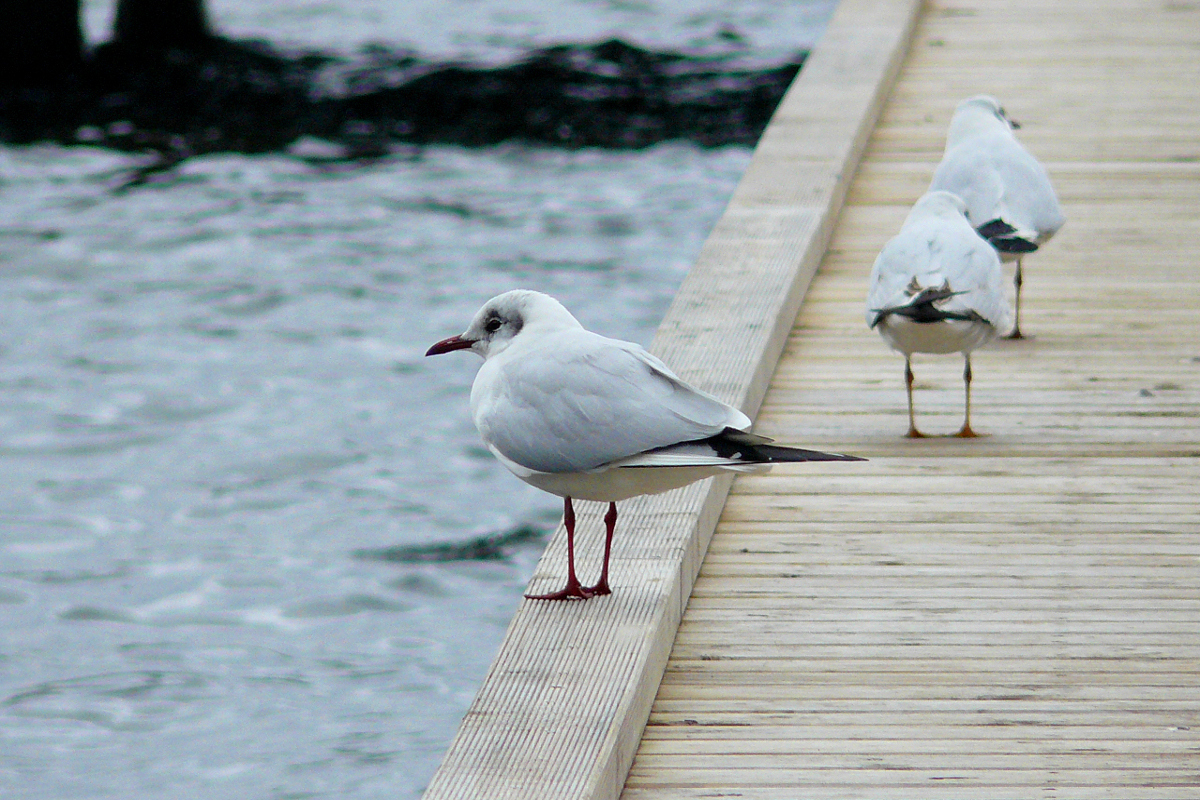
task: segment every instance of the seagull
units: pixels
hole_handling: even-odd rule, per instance
[[[752,421],[741,411],[684,382],[659,359],[634,343],[608,338],[587,330],[556,299],[537,291],[513,290],[490,299],[476,314],[464,333],[438,341],[427,350],[427,356],[469,349],[484,359],[471,389],[471,413],[485,445],[508,470],[531,485],[564,498],[564,519],[567,535],[568,578],[561,591],[525,597],[543,600],[585,599],[611,593],[608,578],[611,547],[617,516],[616,502],[635,496],[669,491],[725,471],[745,473],[766,471],[775,462],[864,460],[851,456],[772,445],[770,439],[748,432]],[[574,561],[575,518],[572,499],[608,502],[603,564],[597,584],[584,587],[577,578]]]
[[[967,438],[976,436],[970,425],[971,352],[994,338],[999,330],[1010,325],[1011,312],[1003,291],[1001,262],[995,250],[977,234],[965,216],[966,205],[960,197],[946,191],[930,191],[916,202],[899,233],[883,247],[872,268],[866,307],[866,321],[893,348],[904,355],[909,421],[908,438],[924,437],[916,427],[913,406],[911,357],[914,352],[942,354],[960,352],[964,356],[965,410],[964,424],[956,436]]]
[[[1009,119],[998,101],[990,96],[980,95],[959,102],[950,124],[944,154],[929,189],[950,191],[965,200],[968,218],[979,234],[990,242],[1004,261],[1015,261],[1016,317],[1009,339],[1024,339],[1020,329],[1020,305],[1022,282],[1022,257],[1050,239],[1064,225],[1065,219],[1045,168],[1013,135],[1019,124]]]

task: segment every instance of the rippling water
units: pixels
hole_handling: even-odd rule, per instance
[[[837,0],[659,0],[502,0],[285,0],[208,0],[209,18],[219,30],[233,37],[261,38],[282,46],[353,52],[367,42],[408,47],[430,56],[458,56],[491,61],[509,59],[527,50],[565,42],[598,41],[613,35],[623,37],[641,46],[671,48],[714,45],[723,41],[722,30],[735,30],[745,36],[755,53],[773,57],[790,55],[811,46],[819,36]],[[94,43],[107,38],[116,0],[83,0],[85,34]]]
[[[559,519],[559,501],[511,478],[481,447],[469,418],[466,395],[479,361],[467,353],[425,361],[423,351],[432,341],[462,330],[483,299],[517,286],[550,291],[596,331],[646,343],[750,157],[744,148],[703,151],[681,143],[635,152],[431,148],[353,167],[316,166],[286,156],[205,158],[188,161],[165,183],[121,191],[134,157],[85,148],[0,148],[0,668],[0,794],[6,798],[415,797],[428,779],[489,663],[542,546],[518,537],[495,559],[406,563],[374,557],[390,548],[460,542],[525,526],[547,530]],[[276,5],[249,0],[213,6],[261,35],[277,24],[284,38],[362,36],[368,27],[342,26],[345,9],[325,2]],[[476,28],[436,29],[427,7],[420,38],[446,46],[497,39],[521,41],[554,32],[539,6],[460,4]],[[692,28],[649,4],[578,4],[570,8],[621,19],[642,14],[686,42]],[[376,13],[413,36],[400,4],[364,3],[360,21]],[[779,3],[777,19],[795,22],[794,4]]]

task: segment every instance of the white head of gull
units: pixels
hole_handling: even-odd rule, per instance
[[[975,229],[996,248],[1003,260],[1016,262],[1016,320],[1009,338],[1023,338],[1020,328],[1020,307],[1022,279],[1022,257],[1050,239],[1064,225],[1065,219],[1045,168],[1015,137],[1013,129],[1021,127],[1008,118],[998,100],[986,95],[979,95],[959,102],[950,124],[943,157],[935,172],[930,189],[950,191],[965,200],[967,218]]]
[[[724,471],[759,472],[777,462],[862,460],[854,457],[772,445],[769,439],[749,433],[751,422],[743,412],[682,381],[662,361],[634,343],[608,338],[586,330],[556,299],[535,291],[513,290],[492,298],[479,310],[465,332],[433,344],[427,356],[469,349],[485,359],[472,385],[471,406],[474,421],[487,448],[517,477],[544,491],[563,497],[568,553],[568,578],[563,590],[529,598],[555,600],[609,594],[609,559],[617,515],[616,502],[638,495],[666,492]],[[607,502],[605,551],[600,578],[594,586],[582,586],[574,571],[574,499]]]
[[[914,352],[941,354],[959,352],[964,356],[965,418],[957,437],[976,437],[970,425],[971,351],[990,341],[1011,322],[1011,312],[1003,292],[1001,263],[994,249],[974,231],[964,214],[966,204],[957,196],[945,191],[930,191],[915,203],[899,233],[883,247],[871,271],[866,309],[866,321],[894,349],[905,355],[910,439],[923,436],[916,427],[913,406],[911,357]]]

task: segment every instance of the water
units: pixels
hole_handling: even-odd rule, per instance
[[[488,666],[542,546],[514,543],[499,560],[400,563],[371,556],[392,547],[463,541],[528,525],[547,530],[559,519],[560,502],[510,477],[478,444],[466,400],[478,360],[466,353],[424,360],[429,343],[461,330],[484,299],[518,285],[556,294],[591,329],[646,343],[750,157],[749,150],[671,144],[636,153],[568,152],[510,146],[473,151],[436,147],[354,167],[317,167],[285,155],[208,157],[189,161],[163,183],[120,192],[136,157],[87,148],[0,148],[0,747],[0,796],[7,798],[411,798],[420,795]],[[680,47],[713,23],[690,22],[704,4],[582,3],[563,5],[564,34],[537,4],[458,3],[450,16],[430,4],[331,4],[225,0],[212,6],[222,30],[324,47],[347,47],[364,38],[483,53],[487,48],[619,27]],[[763,2],[720,12],[751,34],[774,6]],[[796,4],[778,3],[778,25],[797,23]],[[802,44],[816,35],[807,27],[793,35]],[[93,38],[99,6],[87,5]]]
[[[331,0],[208,0],[209,19],[217,30],[236,38],[261,38],[283,47],[352,53],[368,42],[410,48],[429,56],[469,58],[473,60],[496,61],[509,60],[530,49],[567,42],[591,42],[618,35],[644,47],[670,48],[719,46],[722,30],[735,30],[746,38],[754,53],[777,58],[810,48],[819,36],[837,0],[744,0],[735,4],[722,0],[561,0],[550,5],[541,0],[358,0],[338,2]],[[83,0],[84,24],[87,41],[97,43],[107,38],[114,12],[115,0]]]

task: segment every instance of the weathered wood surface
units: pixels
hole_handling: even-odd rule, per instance
[[[809,464],[735,482],[701,569],[623,796],[627,800],[846,798],[1200,798],[1200,3],[937,0],[926,4],[904,67],[867,148],[831,243],[790,337],[755,428],[776,438],[844,449],[873,459],[855,471]],[[955,102],[979,92],[992,93],[1023,126],[1019,137],[1047,164],[1069,219],[1057,238],[1027,259],[1023,325],[1033,340],[996,343],[976,355],[972,421],[988,438],[908,440],[901,360],[864,326],[863,306],[870,263],[931,179]],[[917,421],[932,433],[956,431],[962,414],[961,359],[917,356]]]
[[[616,798],[622,789],[695,576],[729,488],[728,479],[703,482],[676,492],[623,504],[612,559],[614,595],[581,603],[524,602],[518,610],[483,685],[424,796],[429,800]],[[715,227],[662,324],[651,348],[686,379],[755,414],[806,291],[824,251],[855,168],[910,38],[920,0],[843,0],[823,37],[779,107],[727,209]],[[559,588],[565,570],[565,538],[561,528],[549,545],[530,588],[535,592]],[[590,583],[600,554],[595,537],[601,526],[593,504],[581,504],[581,578]]]

